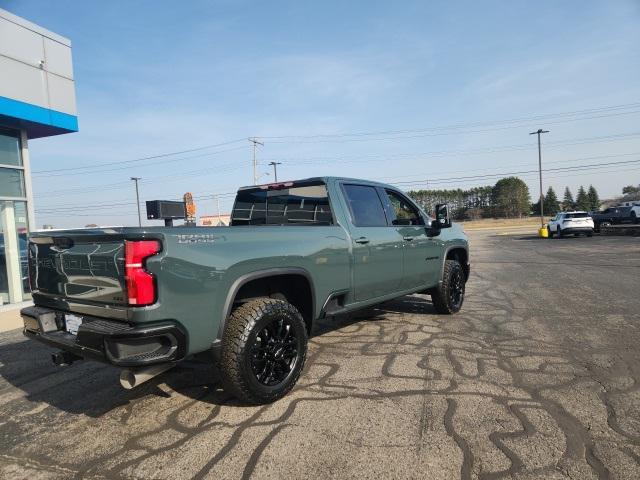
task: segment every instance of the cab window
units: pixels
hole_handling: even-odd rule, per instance
[[[363,185],[344,184],[344,188],[345,196],[349,206],[353,224],[358,227],[368,227],[387,226],[387,222],[384,209],[375,187]]]
[[[388,200],[387,209],[390,215],[392,225],[424,225],[424,221],[418,210],[403,196],[391,190],[385,190],[387,199]]]

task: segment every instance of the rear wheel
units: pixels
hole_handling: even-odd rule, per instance
[[[244,403],[255,404],[270,403],[284,396],[293,388],[299,377],[305,362],[307,346],[307,336],[305,323],[299,311],[286,301],[268,298],[259,298],[248,302],[235,309],[228,320],[223,341],[220,366],[224,387]]]
[[[635,211],[632,211],[631,213],[631,217],[632,223],[637,224],[638,224],[640,220],[639,219]]]
[[[451,314],[456,313],[461,309],[464,299],[466,278],[464,271],[460,263],[456,260],[445,260],[443,276],[441,284],[432,291],[431,295],[434,306],[437,312],[441,314]]]

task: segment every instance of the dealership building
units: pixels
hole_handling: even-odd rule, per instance
[[[78,131],[71,49],[71,44],[69,40],[4,10],[0,9],[0,304],[21,302],[30,298],[27,270],[27,235],[35,226],[29,150],[31,140]]]

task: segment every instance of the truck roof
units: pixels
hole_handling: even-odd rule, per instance
[[[280,185],[290,183],[294,183],[298,184],[303,183],[310,183],[319,182],[328,183],[338,181],[344,181],[353,182],[361,184],[374,185],[383,187],[396,188],[391,185],[380,182],[363,179],[352,178],[348,177],[326,176],[322,176],[320,177],[311,177],[302,179],[298,179],[275,182],[270,183],[246,186],[241,187],[237,190],[244,190],[265,187],[271,185]]]

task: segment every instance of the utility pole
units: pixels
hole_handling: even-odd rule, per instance
[[[130,177],[131,180],[135,182],[136,197],[137,213],[138,213],[139,227],[141,227],[141,218],[140,203],[139,196],[138,181],[141,180],[141,177]]]
[[[251,137],[247,139],[253,143],[253,177],[254,185],[258,184],[257,164],[256,157],[256,151],[257,145],[265,146],[263,145],[265,144],[259,141],[254,137]]]
[[[214,196],[216,200],[217,208],[217,212],[218,224],[220,223],[220,213],[221,215],[220,208],[220,199],[219,195],[214,195]],[[219,226],[218,225],[214,225],[217,226]]]
[[[540,214],[541,228],[544,227],[544,216],[543,199],[544,201],[543,192],[542,179],[541,156],[541,134],[548,133],[550,131],[539,129],[535,132],[531,132],[530,135],[537,135],[538,144],[539,162],[539,179],[540,195],[539,199],[540,205]]]
[[[277,162],[273,161],[268,164],[272,166],[273,166],[274,172],[274,181],[276,182],[278,181],[277,174],[277,165],[281,165],[281,162]]]

